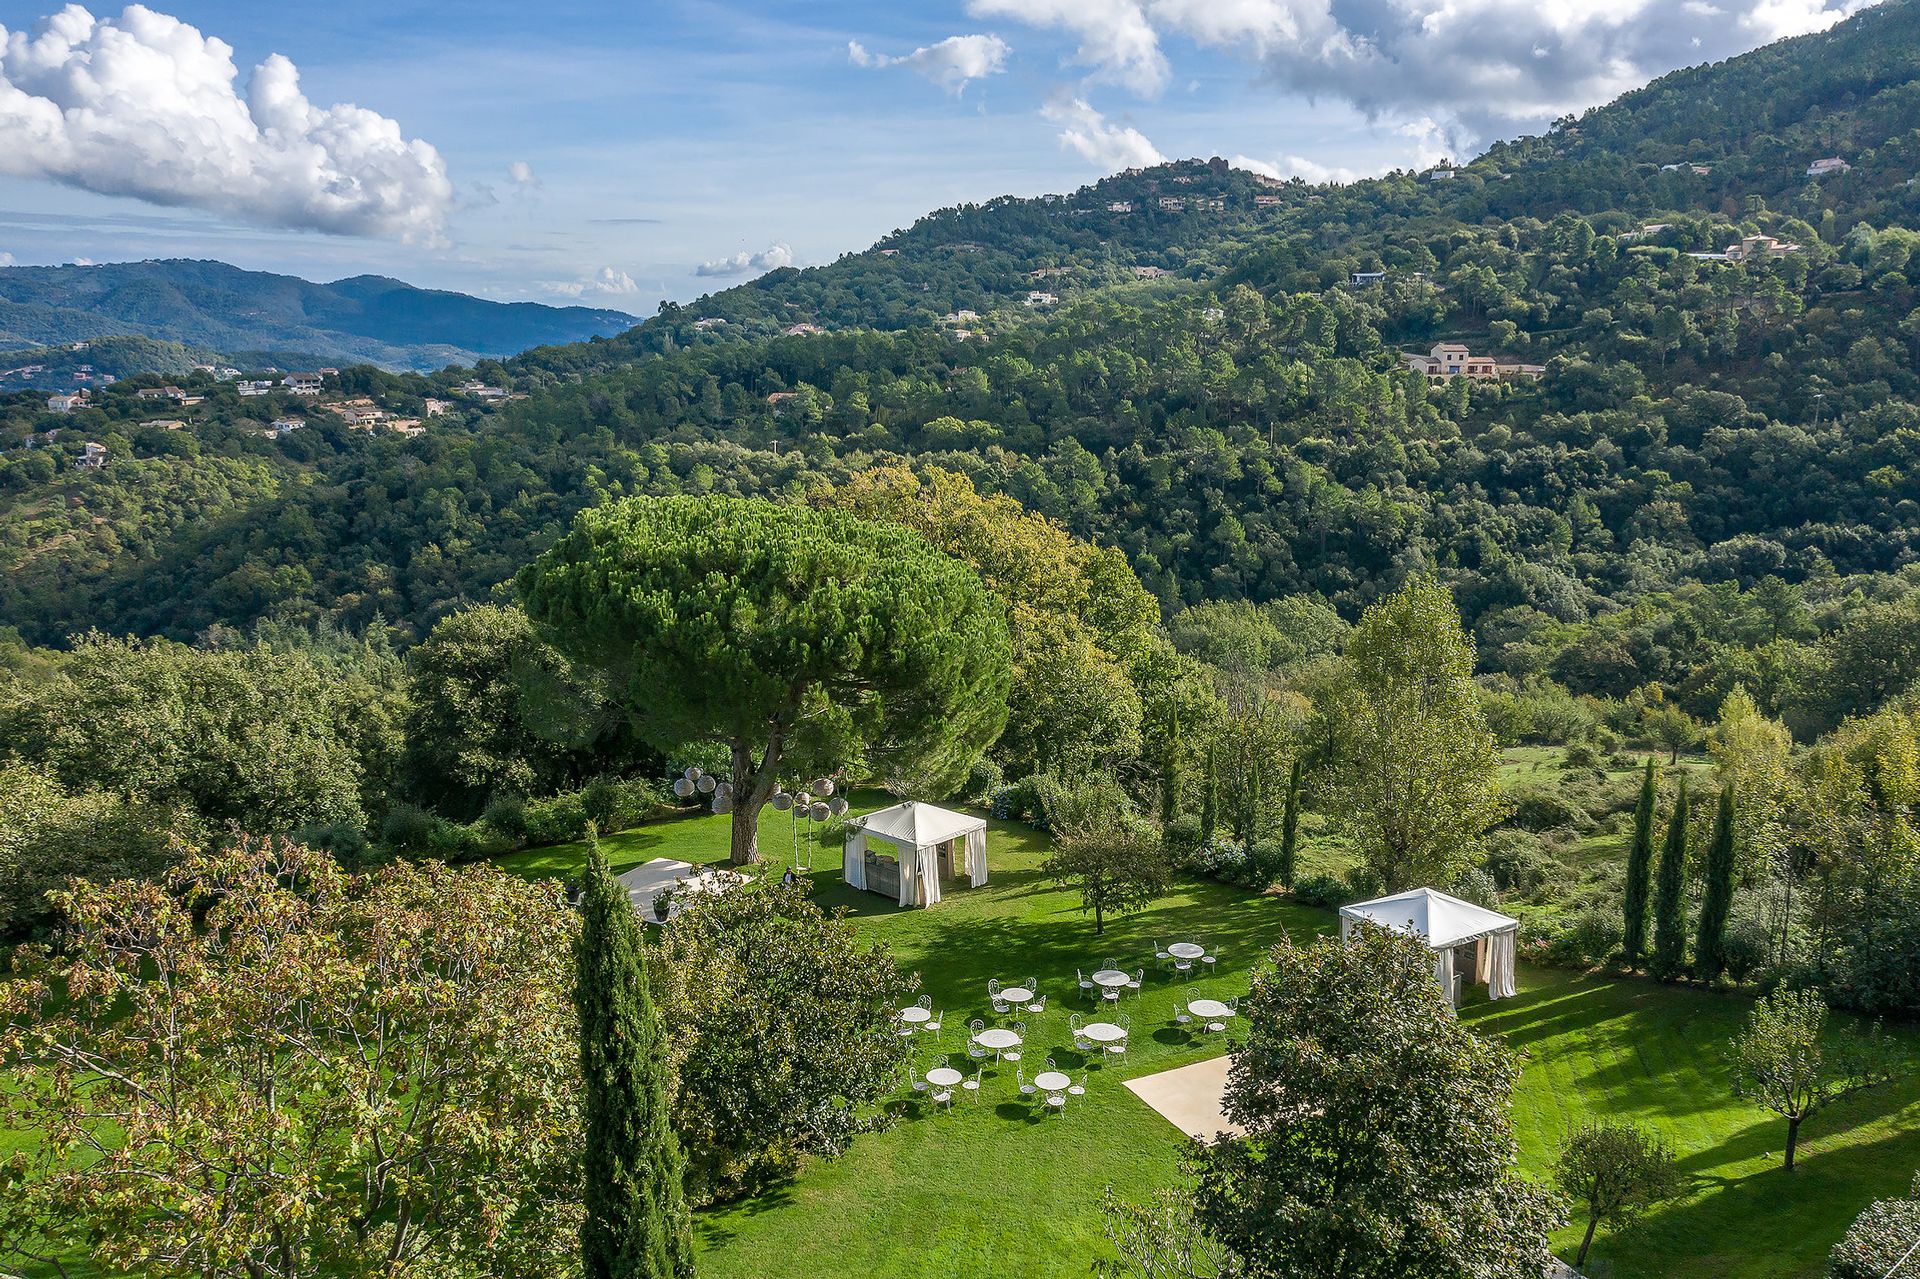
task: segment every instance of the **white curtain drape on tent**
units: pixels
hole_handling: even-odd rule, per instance
[[[1490,983],[1492,958],[1492,938],[1482,937],[1475,941],[1474,968],[1474,975],[1473,979],[1476,984]]]
[[[898,906],[909,907],[917,905],[919,901],[917,880],[918,874],[918,857],[914,848],[897,846],[899,855],[898,859],[899,873]]]
[[[1491,969],[1489,977],[1489,999],[1511,998],[1516,994],[1515,976],[1517,940],[1517,927],[1497,934],[1489,939],[1492,956]]]
[[[1454,971],[1453,952],[1451,946],[1438,951],[1436,955],[1435,976],[1450,1003],[1454,997]]]
[[[978,888],[988,882],[988,872],[986,850],[986,831],[984,827],[966,833],[967,862],[971,885]]]
[[[845,882],[851,887],[861,890],[866,888],[864,865],[867,840],[864,831],[855,831],[850,833],[845,843],[843,861],[843,871]]]
[[[938,903],[941,898],[941,880],[939,872],[939,845],[925,845],[916,849],[914,858],[918,863],[920,894],[919,904],[930,906]]]

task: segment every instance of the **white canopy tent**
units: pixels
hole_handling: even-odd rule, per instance
[[[986,819],[916,801],[906,801],[850,820],[843,861],[845,881],[852,887],[868,891],[866,860],[870,840],[880,840],[896,849],[899,872],[897,896],[900,906],[931,906],[941,898],[941,854],[945,851],[952,873],[966,873],[975,888],[987,883]],[[952,855],[963,844],[964,858]]]
[[[1491,1000],[1515,995],[1515,967],[1518,920],[1427,887],[1341,907],[1340,914],[1343,941],[1358,927],[1369,924],[1417,936],[1425,940],[1436,956],[1435,975],[1451,1002],[1456,1000],[1456,947],[1474,945],[1469,981],[1487,984]]]

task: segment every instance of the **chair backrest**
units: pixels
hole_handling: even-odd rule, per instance
[[[1024,1072],[1024,1067],[1017,1067],[1016,1072],[1016,1079],[1017,1085],[1025,1085]]]
[[[1118,1018],[1118,1023],[1122,1028],[1130,1031],[1131,1023],[1131,1017],[1130,1013],[1121,1013]]]
[[[1075,1012],[1070,1015],[1069,1024],[1071,1030],[1077,1033],[1081,1029],[1083,1022],[1082,1014]]]
[[[987,987],[990,995],[997,995],[1002,988],[1002,984],[997,977],[989,980]]]
[[[1113,957],[1107,957],[1103,962],[1103,969],[1108,970],[1113,970],[1117,968],[1117,960]]]
[[[1024,1021],[1017,1020],[1012,1023],[1011,1028],[1015,1034],[1020,1035],[1024,1040],[1026,1029]]]
[[[1136,983],[1144,983],[1144,968],[1141,969],[1137,970],[1134,979]]]
[[[1229,1007],[1238,1012],[1240,1005],[1240,996],[1236,995],[1231,997],[1226,1001]]]
[[[969,1021],[968,1025],[970,1030],[976,1032],[983,1030],[985,1024],[983,1019],[976,1017]]]
[[[1034,999],[1031,1008],[1044,1009],[1047,997],[1043,994],[1037,994]]]
[[[1048,1072],[1053,1072],[1057,1070],[1055,1060],[1050,1056],[1045,1059],[1045,1067]]]
[[[922,994],[916,1001],[916,1005],[923,1009],[931,1010],[931,999],[929,994]]]
[[[1086,980],[1084,970],[1077,967],[1076,970],[1076,975],[1078,980],[1084,983]]]
[[[1033,976],[1028,976],[1022,983],[1026,989],[1037,992],[1039,985],[1037,977]]]

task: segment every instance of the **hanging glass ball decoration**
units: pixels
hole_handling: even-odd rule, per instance
[[[829,813],[829,806],[823,801],[815,801],[810,808],[810,815],[813,821],[820,822],[827,820]]]
[[[733,808],[733,802],[730,796],[716,795],[712,802],[712,811],[717,814],[723,814],[731,812]]]
[[[787,812],[793,807],[794,797],[789,793],[783,790],[779,790],[774,793],[770,800],[771,805],[777,812]]]
[[[848,802],[844,797],[836,796],[827,802],[830,815],[837,817],[844,815],[848,810]]]
[[[717,783],[712,776],[704,774],[697,779],[698,788],[702,794],[712,794],[716,789]]]
[[[676,778],[672,785],[673,793],[678,797],[684,799],[689,797],[694,791],[694,784],[685,777]]]

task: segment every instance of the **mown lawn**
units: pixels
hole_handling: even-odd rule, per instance
[[[812,1164],[790,1186],[699,1218],[703,1274],[728,1279],[829,1275],[867,1278],[1080,1275],[1105,1249],[1097,1204],[1106,1185],[1133,1196],[1172,1181],[1181,1139],[1119,1083],[1220,1051],[1188,1040],[1169,1021],[1181,998],[1245,991],[1253,963],[1285,930],[1299,940],[1332,925],[1332,916],[1213,884],[1186,883],[1153,910],[1115,922],[1097,939],[1073,900],[1038,874],[1045,840],[1023,826],[994,823],[988,844],[993,881],[981,890],[957,890],[932,911],[903,911],[839,883],[836,850],[820,850],[812,877],[817,901],[854,910],[857,927],[916,971],[946,1018],[941,1050],[963,1048],[965,1018],[986,1011],[986,980],[1036,975],[1058,1008],[1029,1021],[1030,1063],[1052,1053],[1064,1068],[1078,1067],[1065,1030],[1078,966],[1090,969],[1110,955],[1135,968],[1158,941],[1192,938],[1223,954],[1219,971],[1189,986],[1150,975],[1144,996],[1123,1005],[1134,1016],[1134,1048],[1125,1065],[1093,1072],[1088,1094],[1059,1119],[1036,1119],[1017,1101],[1012,1069],[988,1076],[978,1105],[931,1114],[903,1098],[895,1127],[857,1140],[841,1159]],[[1903,1190],[1920,1164],[1920,1082],[1864,1094],[1806,1127],[1799,1169],[1790,1177],[1777,1166],[1784,1126],[1731,1098],[1721,1052],[1747,1012],[1743,998],[1526,968],[1517,1000],[1468,1006],[1463,1016],[1525,1054],[1515,1113],[1526,1170],[1543,1178],[1566,1131],[1586,1117],[1617,1117],[1657,1126],[1678,1151],[1695,1189],[1616,1239],[1601,1232],[1588,1268],[1596,1278],[1780,1279],[1821,1274],[1826,1251],[1867,1201]],[[616,869],[659,855],[708,862],[725,856],[724,823],[690,817],[604,840]],[[569,873],[580,864],[581,849],[518,853],[503,863],[525,873]],[[763,848],[772,856],[788,848],[788,819],[771,815],[762,824]],[[1570,1224],[1554,1241],[1570,1255],[1580,1232]],[[859,795],[855,812],[878,805],[883,797]]]

